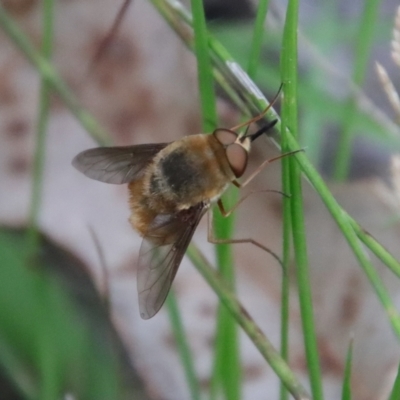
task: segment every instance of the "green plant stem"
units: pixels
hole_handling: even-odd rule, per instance
[[[216,101],[213,84],[213,79],[211,62],[209,57],[208,36],[204,12],[203,3],[201,0],[191,0],[192,11],[193,15],[194,45],[194,49],[197,61],[198,79],[200,100],[202,113],[203,129],[204,132],[210,132],[215,129],[217,121],[216,105]]]
[[[38,218],[40,207],[45,155],[45,148],[46,132],[48,123],[50,104],[50,91],[49,85],[45,79],[41,76],[38,117],[36,131],[36,145],[34,157],[32,180],[32,189],[29,219],[29,225],[27,233],[27,259],[33,259],[39,244]],[[53,0],[45,0],[43,3],[43,8],[42,55],[46,60],[50,60],[52,54],[53,30],[53,11],[54,5]]]
[[[189,245],[188,254],[193,263],[208,283],[216,292],[221,300],[225,305],[237,322],[243,329],[266,360],[284,383],[290,392],[296,400],[300,399],[304,400],[310,398],[306,391],[286,363],[280,356],[278,351],[272,345],[264,334],[239,302],[234,294],[222,280],[201,253],[194,245]]]
[[[352,362],[353,358],[353,338],[351,338],[348,349],[346,358],[346,362],[344,376],[343,380],[342,395],[341,399],[344,400],[352,400],[351,379]]]
[[[379,11],[380,0],[371,0],[364,3],[364,8],[360,23],[358,34],[358,38],[355,49],[355,59],[352,79],[356,87],[361,87],[365,79],[368,63],[369,56],[371,52],[376,22],[379,15]],[[348,101],[344,118],[344,125],[339,140],[335,162],[334,178],[339,181],[346,179],[349,169],[353,139],[353,129],[357,105],[356,99],[352,96]]]
[[[291,209],[291,198],[284,196],[283,199],[283,224],[282,241],[283,245],[282,249],[283,259],[282,283],[281,288],[281,339],[280,350],[282,358],[288,363],[289,357],[289,337],[290,291],[290,278],[289,271],[291,259],[291,244],[292,232]],[[281,161],[282,168],[281,175],[283,192],[287,194],[291,194],[290,165],[290,160],[288,157],[284,157]],[[287,400],[289,395],[288,391],[282,381],[280,383],[280,400]],[[289,151],[289,146],[286,139],[286,135],[281,135],[281,152],[283,154]],[[282,115],[281,127],[285,125],[285,116]]]
[[[117,368],[115,346],[104,346],[103,340],[93,340],[93,333],[99,339],[110,338],[103,332],[93,331],[94,325],[86,319],[81,309],[71,298],[70,293],[61,285],[41,271],[51,269],[49,262],[56,260],[66,263],[69,256],[53,248],[46,239],[41,240],[43,252],[38,255],[40,269],[26,268],[25,254],[19,250],[26,242],[24,233],[2,229],[0,233],[0,251],[1,257],[0,280],[1,325],[0,340],[0,362],[2,370],[6,371],[13,384],[22,394],[21,398],[33,400],[61,399],[65,393],[66,387],[79,398],[100,400],[121,399],[121,369]],[[4,398],[5,393],[1,392],[0,398]]]
[[[199,91],[202,119],[203,132],[210,132],[214,130],[217,122],[216,101],[213,84],[212,68],[209,56],[206,22],[202,0],[192,0],[191,3],[193,15],[193,27],[194,33],[193,44],[193,48],[196,55]],[[170,313],[172,325],[176,325],[176,339],[183,342],[181,351],[183,362],[186,372],[187,381],[191,388],[192,399],[199,398],[200,393],[194,371],[192,358],[187,345],[185,345],[186,341],[183,329],[177,329],[182,325],[178,323],[180,319],[178,307],[177,309],[176,303]],[[172,296],[171,307],[175,304],[174,299]]]
[[[283,259],[282,261],[283,265],[281,291],[281,325],[280,329],[281,333],[280,354],[287,363],[289,359],[289,335],[290,293],[290,274],[291,234],[291,211],[290,198],[284,196],[283,201]],[[282,158],[282,187],[284,193],[290,193],[289,160],[286,158]],[[280,383],[280,400],[288,400],[288,392],[282,381]],[[284,153],[287,147],[283,139],[282,144],[282,149]]]
[[[41,76],[38,116],[36,131],[36,145],[33,168],[32,181],[32,190],[28,230],[27,231],[27,258],[29,265],[36,262],[36,256],[39,249],[40,241],[40,237],[38,225],[38,218],[40,210],[41,199],[45,158],[45,146],[50,107],[50,86],[44,77]],[[53,351],[49,352],[49,347],[56,349],[51,329],[45,321],[43,321],[40,323],[43,327],[36,339],[37,343],[37,356],[41,378],[39,387],[40,393],[39,397],[44,400],[51,400],[59,396],[60,386],[59,371],[57,367],[57,354]],[[41,52],[43,57],[48,61],[51,59],[53,46],[53,22],[54,4],[53,0],[44,0],[43,2],[42,25],[43,23]],[[38,281],[36,287],[38,301],[42,301],[45,296],[43,293],[44,286]],[[42,318],[41,314],[38,318]]]
[[[237,327],[234,321],[224,308],[219,308],[216,333],[216,347],[214,365],[214,373],[211,388],[217,389],[220,383],[228,400],[240,400],[241,381],[239,347]],[[203,131],[210,132],[216,127],[217,116],[216,109],[216,102],[213,84],[213,78],[211,61],[209,55],[208,35],[202,0],[191,0],[193,20],[194,42],[194,49],[197,61],[199,90],[202,113]],[[221,245],[216,247],[217,255],[217,264],[222,276],[234,287],[234,275],[232,250],[230,245]],[[225,238],[231,237],[234,228],[232,219],[219,218],[217,213],[216,224],[218,230],[222,230]]]
[[[166,301],[169,313],[171,324],[178,349],[181,358],[191,395],[191,400],[200,400],[200,388],[196,376],[195,369],[194,369],[192,353],[189,346],[179,310],[175,294],[173,290],[171,290]]]
[[[63,101],[84,127],[95,139],[99,143],[103,145],[110,144],[110,137],[90,114],[83,109],[76,98],[63,81],[49,62],[37,51],[24,33],[7,13],[0,3],[0,26],[13,41],[26,57],[35,67],[39,72],[41,76],[45,79],[54,91],[56,91]]]
[[[338,225],[364,272],[369,280],[385,310],[395,334],[400,340],[400,317],[390,297],[373,265],[370,261],[368,256],[361,244],[352,226],[351,220],[346,213],[339,205],[330,192],[323,180],[312,165],[309,162],[306,156],[300,152],[293,156],[299,163],[304,173],[325,204],[327,208]],[[289,131],[287,131],[287,137],[290,148],[297,148],[298,144]],[[379,251],[385,251],[381,247]]]
[[[295,159],[290,157],[289,162],[291,222],[298,283],[301,315],[303,330],[303,335],[312,393],[315,400],[323,399],[322,381],[313,311],[312,295],[309,274],[303,203],[302,194],[302,185],[300,169]],[[281,68],[284,94],[282,106],[282,122],[281,127],[284,137],[289,130],[293,136],[297,137],[297,36],[298,0],[289,0],[287,10],[283,36]],[[286,144],[290,143],[286,140]]]
[[[216,379],[220,378],[224,391],[225,397],[230,400],[239,400],[241,397],[241,381],[242,377],[241,368],[238,330],[235,321],[223,305],[221,304],[218,310],[217,327],[214,368]],[[234,259],[231,244],[220,244],[216,246],[217,266],[219,272],[230,289],[235,293],[235,282]],[[217,238],[224,239],[232,238],[234,230],[234,216],[232,215],[228,218],[224,218],[217,207],[214,207],[214,228]],[[229,209],[238,201],[238,192],[233,188],[223,196],[224,205]],[[217,382],[212,382],[211,386],[213,390],[212,397],[216,396],[218,387]]]
[[[400,364],[399,364],[396,378],[391,392],[390,396],[388,400],[398,400],[400,397]]]
[[[354,232],[350,227],[351,220],[338,204],[315,169],[303,153],[298,153],[295,157],[298,161],[304,173],[321,197],[354,252],[359,263],[363,265],[364,261],[369,261]],[[77,103],[68,90],[66,96],[63,92],[65,85],[56,83],[59,78],[49,63],[37,52],[23,33],[5,14],[4,10],[0,5],[0,24],[13,41],[18,45],[28,59],[35,65],[39,72],[47,77],[52,87],[66,103],[68,107],[73,108]],[[215,66],[215,73],[216,79],[223,79],[233,86],[240,86],[246,95],[242,103],[251,103],[245,110],[253,109],[259,112],[265,108],[266,103],[265,99],[257,98],[247,85],[242,85],[241,77],[237,74],[237,70],[230,68],[220,69],[219,65],[225,64],[228,59],[226,50],[215,39],[210,42],[213,54],[213,59],[219,59]],[[97,122],[90,123],[91,117],[79,108],[79,112],[75,112],[76,117],[95,139],[102,143],[108,142],[105,133],[100,129],[96,129]],[[248,335],[254,341],[263,339],[257,333],[254,323],[244,315],[236,316],[240,309],[236,300],[228,307],[237,319],[242,317],[247,320],[241,323],[246,332],[251,331]],[[386,309],[395,332],[399,335],[397,310],[389,303]],[[367,243],[375,243],[377,253],[380,253],[380,258],[393,257],[370,236]],[[223,287],[217,280],[211,285],[220,297],[227,297]],[[163,1],[164,7],[171,13],[176,12],[177,4],[182,8],[176,1],[172,2]],[[299,143],[288,133],[288,145],[291,150],[299,149]],[[264,356],[268,359],[264,354],[269,344],[257,343],[257,347]],[[191,41],[190,28],[185,26],[186,37],[182,36],[184,40]],[[294,398],[301,398],[301,393],[307,398],[305,390],[301,389]],[[272,108],[269,117],[276,118],[276,114]],[[73,101],[69,101],[70,94]],[[225,301],[229,302],[229,296]],[[373,267],[369,263],[368,267]],[[298,383],[294,383],[295,388]]]
[[[295,256],[300,305],[303,330],[303,335],[312,392],[314,399],[323,399],[322,378],[319,360],[317,337],[314,320],[312,294],[309,272],[304,217],[304,209],[301,194],[301,178],[298,166],[294,165],[293,160],[291,160],[291,191],[292,199],[291,210],[292,224],[293,240]]]
[[[284,196],[283,199],[283,223],[282,242],[283,266],[281,292],[281,325],[280,329],[281,333],[281,341],[280,350],[282,358],[288,363],[289,357],[289,326],[290,304],[290,274],[291,252],[292,225],[291,218],[291,198]],[[291,192],[290,171],[290,160],[287,156],[281,159],[282,169],[281,175],[282,179],[282,188],[284,193],[288,194]],[[287,400],[289,395],[287,390],[282,381],[280,383],[280,400]],[[286,135],[282,135],[281,146],[282,155],[290,150],[286,139]]]
[[[337,202],[318,173],[303,153],[299,153],[294,156],[298,161],[302,170],[325,204],[351,248],[363,270],[375,271],[353,230],[350,225],[351,220]],[[221,76],[225,76],[225,80],[235,87],[240,87],[243,92],[243,99],[247,105],[246,110],[254,110],[258,113],[265,109],[266,103],[265,99],[257,98],[253,89],[254,82],[243,84],[242,71],[225,67],[231,65],[232,57],[216,39],[210,37],[209,42],[215,67],[219,72],[215,74],[216,80]],[[153,3],[166,18],[171,25],[189,46],[191,36],[186,24],[184,29],[181,23],[190,24],[190,15],[179,2],[168,0],[152,0]],[[390,297],[383,287],[377,273],[371,272],[369,278],[381,302],[386,310],[393,328],[399,338],[400,332],[397,313],[391,301],[386,302]],[[363,235],[364,239],[378,252],[377,256],[382,259],[389,260],[394,260],[393,256],[389,253],[377,242],[372,237]],[[291,151],[302,148],[288,130],[288,146]],[[279,118],[272,107],[266,118]],[[374,281],[375,277],[379,279],[375,285]],[[280,123],[275,127],[279,129]]]
[[[254,28],[252,41],[250,49],[250,54],[247,68],[247,72],[252,79],[255,79],[260,56],[262,47],[263,40],[264,26],[268,10],[269,0],[261,0],[258,5],[256,19]]]
[[[236,61],[222,45],[213,36],[208,33],[208,44],[210,51],[210,57],[214,67],[213,71],[215,79],[218,83],[245,115],[250,116],[258,114],[265,109],[268,103],[261,91],[257,87],[249,78],[249,77]],[[193,23],[191,14],[187,11],[179,1],[169,0],[151,0],[153,5],[157,8],[160,13],[180,37],[189,49],[194,50],[193,33],[191,27]],[[278,118],[275,111],[272,107],[265,116],[266,120],[271,121]],[[259,109],[260,101],[264,105]]]
[[[348,215],[348,219],[352,227],[360,240],[381,260],[396,276],[400,278],[400,264],[398,260],[383,246],[369,233],[362,228],[357,222]]]

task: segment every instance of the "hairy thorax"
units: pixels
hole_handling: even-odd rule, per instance
[[[139,180],[129,184],[131,198],[137,201],[130,201],[132,213],[130,221],[134,227],[143,235],[148,224],[154,219],[157,214],[171,214],[191,207],[202,202],[208,203],[219,198],[234,177],[228,163],[224,149],[213,136],[200,134],[186,137],[171,144],[159,152],[152,162],[147,168],[143,177]]]

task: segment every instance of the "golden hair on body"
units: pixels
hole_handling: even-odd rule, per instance
[[[139,254],[137,282],[141,317],[147,319],[155,315],[161,307],[165,300],[182,259],[198,224],[213,202],[218,202],[221,211],[225,213],[220,198],[231,182],[238,187],[245,186],[270,160],[266,160],[242,185],[237,181],[245,172],[252,142],[276,124],[276,119],[252,135],[239,135],[235,131],[260,119],[268,109],[260,115],[244,123],[230,129],[217,129],[210,135],[199,134],[187,136],[171,143],[146,144],[121,147],[94,148],[82,152],[74,158],[73,164],[77,169],[90,178],[112,184],[128,184],[130,196],[129,203],[131,211],[130,222],[143,238]],[[272,252],[250,239],[232,241],[238,243],[251,242],[268,251],[276,257]]]

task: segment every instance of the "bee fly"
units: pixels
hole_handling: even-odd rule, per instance
[[[225,212],[220,197],[231,183],[241,188],[251,181],[270,160],[264,161],[256,171],[241,185],[237,180],[244,174],[247,164],[251,143],[276,124],[275,120],[251,135],[245,134],[239,135],[236,131],[262,118],[270,106],[263,113],[244,123],[229,129],[217,128],[211,135],[199,134],[191,135],[170,143],[145,144],[122,147],[94,148],[82,152],[73,159],[73,166],[88,177],[103,182],[114,184],[128,183],[130,195],[129,203],[131,210],[130,222],[143,238],[139,254],[137,283],[138,287],[140,312],[143,319],[148,319],[155,315],[164,303],[178,268],[199,222],[213,202],[217,202],[222,214],[227,217],[233,210]],[[267,248],[250,239],[230,241],[233,242],[250,242],[270,252]]]

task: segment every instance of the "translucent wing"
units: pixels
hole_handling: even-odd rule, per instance
[[[175,214],[161,214],[156,217],[152,223],[144,239],[139,253],[138,274],[138,282],[139,306],[142,319],[149,319],[157,313],[163,304],[166,298],[179,266],[196,228],[200,220],[207,210],[209,205],[200,203],[187,210],[183,210]]]
[[[169,143],[159,143],[157,144],[146,144],[130,146],[116,147],[101,147],[87,150],[80,153],[72,160],[72,165],[81,172],[88,177],[103,182],[117,184],[127,183],[140,178],[145,168],[159,151],[166,147]]]

